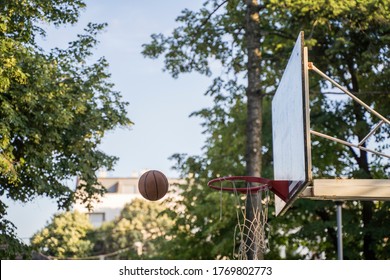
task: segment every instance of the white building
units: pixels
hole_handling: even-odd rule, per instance
[[[103,197],[101,197],[100,201],[93,204],[93,211],[89,212],[85,206],[77,202],[72,209],[88,215],[91,222],[96,227],[107,221],[111,221],[118,217],[125,204],[131,202],[135,198],[142,198],[142,197],[138,190],[138,177],[99,177],[98,180],[107,191]],[[174,178],[167,178],[170,186],[182,182],[182,180]],[[80,184],[78,180],[76,184]]]

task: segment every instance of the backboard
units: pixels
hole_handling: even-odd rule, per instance
[[[284,180],[289,181],[288,192],[288,196],[283,200],[275,195],[275,207],[276,215],[283,215],[287,210],[298,197],[301,192],[309,185],[312,180],[311,167],[310,120],[309,114],[308,79],[308,67],[307,50],[304,46],[304,33],[300,32],[284,72],[272,101],[272,120],[273,150],[274,180]]]

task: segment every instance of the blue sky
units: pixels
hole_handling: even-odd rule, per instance
[[[48,36],[41,41],[43,48],[66,47],[68,41],[76,39],[76,35],[81,32],[88,22],[108,22],[107,30],[99,36],[100,43],[95,51],[96,57],[105,56],[110,64],[110,70],[115,87],[130,104],[128,108],[128,116],[136,124],[130,129],[118,129],[108,132],[100,148],[107,153],[120,158],[113,172],[107,175],[118,177],[127,177],[144,169],[159,169],[171,178],[178,175],[171,169],[172,163],[168,158],[175,153],[200,154],[205,139],[199,119],[189,117],[190,113],[211,105],[211,100],[203,95],[210,83],[210,79],[195,73],[181,76],[174,80],[169,74],[162,71],[163,60],[153,60],[144,58],[141,54],[142,44],[149,42],[151,33],[160,33],[169,34],[177,25],[175,19],[184,8],[195,10],[201,6],[201,1],[186,0],[148,1],[102,0],[88,0],[86,10],[82,12],[79,23],[74,26],[68,26],[55,29],[47,25]],[[18,235],[25,240],[41,229],[56,211],[56,206],[54,202],[44,198],[25,205],[9,201],[8,217],[18,228]]]

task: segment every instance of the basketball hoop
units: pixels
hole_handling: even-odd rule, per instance
[[[212,180],[208,182],[208,186],[211,188],[218,190],[234,192],[236,191],[242,193],[254,193],[262,189],[264,189],[268,188],[271,181],[271,180],[263,178],[258,177],[244,176],[232,176],[228,177],[223,177],[212,179]],[[221,183],[225,181],[229,181],[233,183],[232,186],[228,187],[222,187],[217,185],[217,183]],[[251,184],[250,184],[245,187],[238,187],[238,189],[234,183],[235,182],[242,182],[253,183]]]
[[[288,181],[276,181],[260,177],[246,176],[230,176],[228,177],[222,177],[213,179],[208,182],[208,186],[213,189],[221,191],[227,191],[235,194],[237,222],[234,233],[234,250],[233,255],[242,260],[247,259],[249,255],[256,259],[260,252],[264,253],[268,250],[267,232],[269,232],[268,217],[268,205],[270,200],[269,191],[272,191],[284,200],[288,198]],[[251,208],[247,209],[248,199],[258,202],[255,204],[250,203]],[[251,211],[251,216],[249,219],[246,211]],[[238,194],[246,195],[244,199]],[[239,243],[236,250],[236,239]]]
[[[238,192],[243,194],[250,193],[255,193],[262,190],[269,189],[280,198],[284,201],[287,201],[289,198],[289,187],[292,181],[286,180],[272,180],[264,178],[251,176],[229,176],[225,177],[220,177],[213,179],[208,182],[208,186],[213,189],[223,191],[234,192]]]

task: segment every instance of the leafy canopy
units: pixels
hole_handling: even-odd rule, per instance
[[[165,256],[160,254],[161,248],[170,237],[166,234],[173,225],[173,221],[164,211],[166,207],[165,203],[152,202],[137,198],[126,204],[118,217],[111,221],[105,222],[99,227],[93,228],[85,213],[73,212],[67,212],[55,215],[46,226],[32,237],[31,242],[33,249],[48,257],[58,259],[100,259],[102,256],[105,259],[148,259],[165,258]]]
[[[224,1],[208,0],[199,11],[184,10],[177,18],[178,26],[169,34],[152,34],[150,43],[144,45],[143,55],[154,59],[163,56],[165,63],[163,70],[175,77],[193,71],[213,77],[213,81],[206,93],[214,98],[213,107],[201,109],[191,115],[201,117],[207,138],[202,155],[177,154],[172,157],[176,162],[175,166],[184,176],[191,175],[188,183],[182,186],[182,199],[177,207],[184,212],[172,211],[176,221],[174,242],[167,246],[168,255],[189,258],[222,258],[231,256],[231,240],[233,228],[230,214],[220,202],[220,196],[210,192],[206,186],[210,178],[228,175],[241,175],[244,171],[245,137],[244,127],[246,115],[245,106],[245,85],[242,78],[246,75],[247,54],[245,47],[245,1]],[[304,30],[311,60],[322,70],[342,84],[387,117],[390,101],[388,92],[390,36],[389,1],[328,1],[292,0],[285,1],[269,0],[259,4],[261,56],[261,93],[271,97],[276,88],[299,31]],[[299,200],[285,217],[274,218],[270,212],[271,235],[269,240],[271,251],[267,253],[266,258],[335,258],[337,242],[334,204],[330,202]],[[389,215],[388,203],[350,202],[344,205],[345,257],[352,259],[386,258],[390,246],[387,225],[377,223]],[[311,74],[311,119],[314,130],[328,132],[342,139],[359,142],[377,122],[349,100],[335,100],[326,92],[331,91],[328,85]],[[389,162],[322,139],[313,139],[313,159],[315,175],[321,177],[387,178],[389,174]],[[272,178],[272,157],[270,99],[266,96],[263,105],[263,176]],[[371,144],[380,149],[388,149],[389,127],[384,127],[373,137]],[[223,207],[222,220],[218,221],[219,207]],[[218,252],[213,250],[202,251],[203,247],[218,248]],[[213,74],[211,65],[222,66]]]
[[[91,63],[91,57],[98,42],[96,37],[106,25],[90,23],[74,42],[70,42],[66,49],[55,48],[45,53],[37,44],[35,36],[45,36],[41,23],[48,23],[56,25],[77,23],[80,11],[85,5],[84,1],[72,0],[38,1],[30,0],[4,0],[0,6],[0,117],[2,121],[0,125],[0,194],[14,200],[26,202],[38,196],[45,196],[57,200],[59,208],[68,208],[76,199],[80,199],[87,204],[105,191],[98,186],[95,172],[100,168],[112,169],[116,159],[100,151],[98,146],[107,131],[119,126],[128,127],[131,123],[126,114],[127,103],[122,101],[120,93],[114,90],[108,70],[108,61],[103,57]],[[0,243],[6,242],[2,237],[13,235],[13,224],[3,218],[6,213],[6,205],[1,201],[2,232]],[[65,181],[76,176],[80,179],[79,189],[75,190],[66,185]]]
[[[170,237],[167,233],[174,224],[173,220],[163,211],[167,208],[164,202],[151,202],[144,199],[136,198],[125,205],[121,212],[119,217],[112,221],[104,224],[95,230],[95,253],[113,255],[111,258],[120,259],[151,259],[166,258],[161,253],[161,248]]]
[[[87,217],[84,213],[74,212],[66,212],[55,215],[45,228],[35,234],[31,239],[31,246],[48,257],[55,257],[59,259],[74,258],[80,258],[88,256],[92,250],[94,244],[87,238],[93,228]]]

